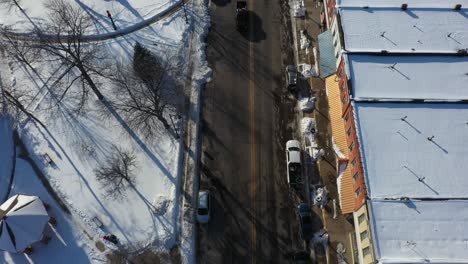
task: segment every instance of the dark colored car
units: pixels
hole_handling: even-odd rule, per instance
[[[297,84],[298,74],[296,67],[293,65],[287,65],[286,68],[285,73],[286,71],[286,80],[287,88],[292,90],[296,88]]]
[[[300,235],[302,239],[307,241],[311,239],[313,235],[312,220],[312,216],[311,209],[310,205],[303,203],[302,203],[298,205],[298,215],[300,223]]]
[[[243,32],[247,31],[248,27],[247,28],[248,23],[248,19],[247,2],[245,1],[237,1],[236,10],[236,27],[239,31]]]

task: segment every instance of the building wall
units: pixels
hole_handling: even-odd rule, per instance
[[[375,259],[373,250],[371,232],[369,224],[369,217],[366,203],[353,213],[353,215],[355,226],[355,235],[357,244],[357,248],[359,257],[359,263],[364,264],[371,264],[375,263]]]
[[[340,95],[343,109],[343,118],[345,125],[345,130],[349,153],[349,165],[351,169],[351,175],[353,178],[354,202],[356,210],[364,204],[366,200],[366,189],[364,181],[363,168],[360,155],[358,138],[357,136],[353,110],[350,99],[351,97],[349,84],[345,69],[344,59],[341,59],[337,72],[337,76],[339,80]]]
[[[332,25],[335,19],[336,9],[336,0],[325,0],[326,2],[326,8],[325,12],[327,12],[327,17],[328,19],[327,24],[329,28],[331,24]]]
[[[337,20],[334,20],[334,21],[331,27],[331,30],[333,38],[334,54],[337,62],[336,66],[338,67],[340,63],[340,58],[342,54],[342,48],[341,41],[340,32]]]

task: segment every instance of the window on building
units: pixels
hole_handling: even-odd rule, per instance
[[[349,151],[352,152],[354,147],[354,140],[349,147]]]
[[[368,238],[368,233],[366,229],[365,231],[361,232],[360,235],[361,241],[366,240],[364,239]]]
[[[353,177],[353,182],[356,183],[358,179],[358,174],[359,176],[358,172],[356,172]]]
[[[363,213],[359,215],[358,218],[358,223],[360,224],[364,222],[365,220],[365,213]]]
[[[369,247],[365,247],[364,249],[363,247],[363,256],[365,257],[369,255],[370,255],[370,248]]]
[[[352,131],[352,127],[348,127],[350,128],[347,130],[347,137],[349,137],[351,135]]]
[[[349,95],[345,94],[342,99],[342,103],[344,104],[347,103],[348,97],[348,96]]]
[[[345,116],[344,120],[346,121],[344,122],[348,122],[349,118],[349,111]]]
[[[361,188],[359,186],[355,191],[355,196],[356,198],[360,196],[361,192]]]
[[[354,158],[351,163],[352,167],[353,167],[353,169],[356,164],[356,158]]]

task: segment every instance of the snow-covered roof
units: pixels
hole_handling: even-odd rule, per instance
[[[371,218],[372,237],[377,257],[381,263],[468,263],[468,225],[468,201],[455,200],[443,201],[369,201]]]
[[[468,4],[468,0],[446,0],[442,1],[426,0],[410,0],[412,1],[406,0],[339,0],[336,2],[338,6],[357,7],[369,6],[378,7],[400,6],[405,3],[412,7],[438,8],[453,8],[457,4],[461,4],[464,8]]]
[[[354,1],[348,0],[339,4],[339,11],[341,18],[341,22],[344,33],[345,49],[352,52],[379,52],[384,49],[390,52],[419,52],[442,53],[453,53],[459,50],[468,48],[468,1],[431,1],[415,1],[376,1]],[[463,4],[460,11],[453,10],[455,3]],[[407,11],[401,9],[401,3],[408,3]]]
[[[409,99],[424,99],[451,100],[468,99],[468,57],[446,56],[383,56],[361,55],[348,55],[348,64],[350,68],[350,78],[352,82],[353,94],[354,98]]]
[[[468,198],[468,178],[465,174],[468,170],[468,104],[451,104],[443,103],[439,104],[395,103],[364,103],[354,102],[356,123],[361,150],[368,194],[371,199],[378,198],[397,198],[401,197],[420,198]]]

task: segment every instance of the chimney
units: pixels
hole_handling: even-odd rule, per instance
[[[407,10],[408,5],[406,4],[402,4],[401,7],[402,10]]]

